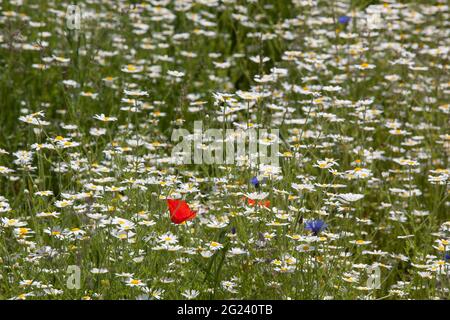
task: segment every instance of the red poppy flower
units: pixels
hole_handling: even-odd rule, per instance
[[[167,200],[167,204],[169,208],[171,221],[176,224],[179,224],[187,220],[193,219],[196,215],[196,212],[191,210],[186,202],[182,200],[168,199]]]

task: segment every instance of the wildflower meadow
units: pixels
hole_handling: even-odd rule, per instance
[[[450,295],[450,244],[449,153],[450,149],[449,92],[450,9],[447,0],[400,1],[390,0],[92,0],[86,1],[0,0],[0,300],[129,300],[246,299],[291,300],[359,300],[448,299]]]

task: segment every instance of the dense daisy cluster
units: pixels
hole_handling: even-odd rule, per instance
[[[393,0],[367,1],[286,0],[146,0],[138,2],[121,0],[79,1],[77,11],[69,10],[70,1],[37,1],[9,0],[0,3],[0,299],[422,299],[445,299],[450,295],[449,104],[450,82],[449,74],[450,14],[447,1],[413,1],[407,5]],[[261,145],[279,144],[279,165],[259,163],[248,153],[232,164],[182,164],[174,152],[173,130],[183,128],[192,133],[194,121],[202,121],[205,128],[238,129],[236,136],[251,129],[279,129],[279,137],[269,134],[259,137]],[[192,148],[209,151],[214,145],[206,138]],[[181,199],[186,218],[177,216],[180,203],[167,199]],[[194,133],[183,138],[193,141]]]

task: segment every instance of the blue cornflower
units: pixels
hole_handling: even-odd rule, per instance
[[[340,16],[338,19],[338,23],[343,24],[347,24],[351,19],[351,17],[344,15],[345,16]]]
[[[445,256],[445,260],[450,260],[450,253],[446,253]]]
[[[305,222],[305,229],[310,231],[316,236],[323,230],[327,227],[327,225],[324,221],[319,219],[320,220],[310,220]]]
[[[256,176],[252,178],[251,178],[250,182],[257,188],[259,187],[259,184],[260,182]]]

